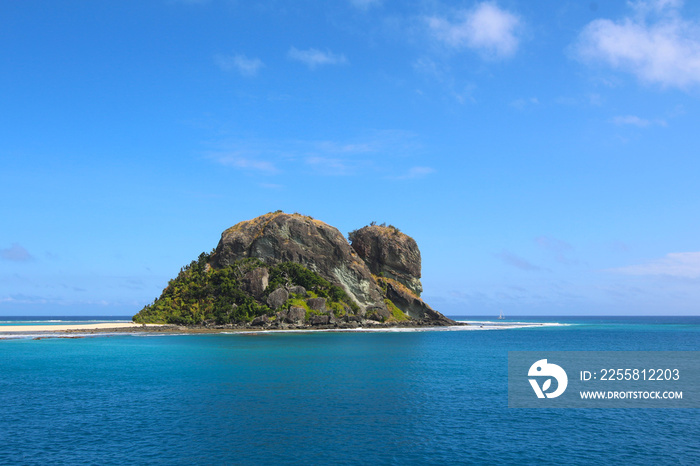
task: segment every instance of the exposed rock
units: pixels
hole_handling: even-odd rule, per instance
[[[311,325],[325,325],[329,323],[330,321],[330,316],[326,314],[324,315],[313,315],[310,319],[309,321]]]
[[[430,321],[434,325],[456,325],[456,322],[446,317],[440,313],[434,310],[420,298],[412,293],[408,288],[397,282],[391,279],[384,278],[380,280],[386,285],[387,297],[400,309],[412,318],[418,320]]]
[[[352,247],[368,266],[372,274],[385,276],[394,279],[408,287],[413,293],[419,296],[422,292],[421,275],[421,255],[415,240],[394,227],[373,225],[362,228],[351,233]]]
[[[326,298],[311,298],[306,301],[306,302],[310,309],[322,312],[326,312]]]
[[[213,267],[224,267],[240,259],[251,257],[257,258],[268,264],[275,264],[283,262],[296,262],[317,273],[331,282],[340,285],[353,300],[362,308],[383,302],[381,292],[364,262],[357,255],[339,231],[323,222],[302,215],[277,212],[264,215],[248,221],[244,221],[224,231],[211,261]]]
[[[305,296],[307,292],[305,288],[302,286],[293,286],[289,288],[289,293],[292,294],[296,294],[303,297]]]
[[[265,315],[255,317],[251,323],[251,326],[263,326],[269,322],[269,318]]]
[[[280,287],[275,290],[268,296],[267,301],[268,306],[272,309],[277,309],[283,305],[287,300],[289,296],[288,291]]]
[[[268,269],[264,267],[260,267],[250,271],[242,279],[242,288],[257,298],[261,297],[268,285],[269,281],[269,273]]]
[[[336,325],[342,322],[339,318],[335,316],[333,312],[328,312],[329,319],[329,323],[331,324],[335,324]]]
[[[391,314],[387,308],[375,307],[377,308],[368,308],[367,311],[366,317],[371,320],[383,322],[391,316]]]
[[[285,321],[289,323],[296,324],[302,324],[304,321],[306,316],[306,312],[304,308],[291,306],[286,314]]]

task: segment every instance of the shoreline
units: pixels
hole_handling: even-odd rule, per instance
[[[284,333],[319,332],[383,332],[438,331],[456,331],[499,330],[523,328],[559,326],[567,324],[554,323],[533,323],[515,322],[509,323],[485,321],[455,321],[456,325],[441,325],[393,323],[385,324],[379,322],[363,326],[340,326],[330,325],[308,326],[297,326],[291,325],[279,328],[246,326],[192,327],[167,324],[140,324],[132,322],[106,322],[95,324],[43,325],[16,325],[0,326],[0,339],[31,338],[37,339],[50,338],[79,338],[102,335],[137,335],[142,334],[167,335],[239,334]]]
[[[49,325],[8,325],[0,326],[0,335],[6,333],[17,333],[66,332],[84,330],[84,331],[97,330],[120,330],[127,329],[142,328],[142,324],[137,324],[133,322],[105,322],[93,324],[65,324]],[[147,324],[150,326],[159,324]]]

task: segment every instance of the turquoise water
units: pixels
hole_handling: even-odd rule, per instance
[[[314,464],[444,464],[467,463],[510,464],[700,464],[699,410],[631,409],[523,410],[507,408],[507,352],[518,350],[700,350],[700,323],[697,318],[611,321],[607,319],[581,318],[574,325],[489,331],[374,333],[276,333],[240,335],[108,336],[78,339],[0,340],[0,464],[92,464],[276,464],[280,462]]]
[[[27,325],[71,325],[92,324],[110,322],[132,322],[131,316],[0,316],[0,327],[4,326]]]

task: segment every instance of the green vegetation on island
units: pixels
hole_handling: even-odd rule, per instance
[[[219,269],[209,266],[210,254],[202,253],[197,260],[182,268],[178,276],[170,281],[160,296],[133,317],[133,321],[139,323],[161,323],[183,325],[214,325],[241,324],[252,321],[255,317],[264,316],[273,317],[277,311],[297,307],[304,308],[307,320],[313,315],[320,315],[320,311],[309,308],[308,299],[325,298],[328,311],[339,317],[356,313],[359,308],[347,295],[343,289],[297,263],[287,262],[272,266],[268,266],[258,259],[250,258],[237,261],[230,265]],[[269,278],[263,293],[257,298],[246,289],[246,279],[256,269],[264,268]],[[289,291],[287,299],[277,308],[271,308],[268,295],[280,288]]]

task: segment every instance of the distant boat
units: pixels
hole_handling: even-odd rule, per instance
[[[501,310],[500,313],[498,317],[499,320],[502,320],[506,318],[504,316]]]

